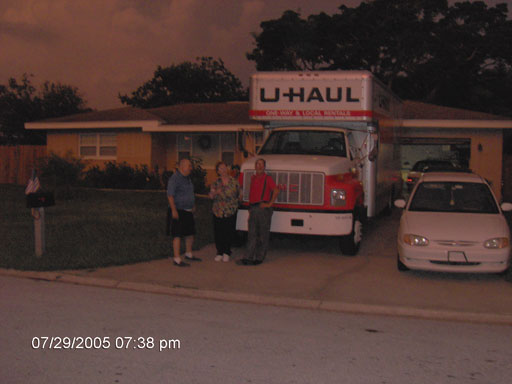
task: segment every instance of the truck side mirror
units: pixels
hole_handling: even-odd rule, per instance
[[[372,162],[376,160],[378,155],[378,150],[377,146],[374,146],[368,155],[368,160]]]
[[[371,149],[368,154],[368,160],[372,162],[376,160],[378,155],[379,149],[379,138],[377,133],[372,133],[371,136],[371,141],[370,146],[371,144]]]

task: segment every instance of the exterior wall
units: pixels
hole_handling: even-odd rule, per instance
[[[471,150],[469,166],[472,171],[487,179],[492,184],[492,188],[498,199],[501,199],[502,165],[502,156],[503,136],[501,130],[481,129],[482,130],[458,129],[411,129],[403,129],[403,137],[441,138],[458,138],[469,139],[471,143]]]
[[[206,186],[215,180],[217,176],[214,168],[216,163],[221,157],[220,148],[219,135],[215,133],[204,133],[211,137],[211,147],[203,151],[198,145],[197,141],[201,133],[190,133],[193,147],[193,151],[192,156],[202,158],[203,160],[203,168],[206,172]],[[165,147],[163,151],[165,154],[165,169],[174,171],[177,165],[178,153],[177,138],[179,133],[165,133]],[[244,145],[250,156],[254,153],[255,149],[254,132],[249,132],[244,135]],[[238,143],[235,143],[234,163],[239,165],[246,160],[243,151],[239,150]],[[243,136],[239,135],[239,141]]]
[[[131,166],[142,165],[146,165],[151,168],[152,166],[152,141],[151,134],[139,132],[122,131],[117,133],[117,156],[116,161],[120,163],[125,162]],[[76,131],[72,132],[64,132],[48,132],[47,137],[47,149],[48,153],[54,152],[61,157],[69,153],[76,157],[79,157],[79,136],[80,132]],[[93,159],[84,159],[89,167],[97,165],[102,166],[107,162],[113,160]],[[156,157],[158,162],[164,163],[163,155],[157,153]]]
[[[152,134],[151,139],[151,168],[159,167],[157,168],[161,171],[164,171],[166,168],[166,151],[168,140],[169,135],[161,134]]]
[[[121,132],[117,134],[117,163],[127,162],[130,166],[143,165],[148,165],[151,169],[151,149],[152,145],[151,134],[140,132]]]
[[[168,133],[167,142],[167,146],[165,151],[166,159],[166,169],[172,171],[176,170],[177,162],[177,135],[173,133],[169,134]]]
[[[47,153],[54,153],[61,157],[67,154],[67,153],[71,153],[74,157],[78,157],[79,143],[79,137],[77,133],[49,132],[47,134]]]
[[[492,183],[492,187],[498,199],[501,199],[503,152],[502,131],[496,130],[485,134],[481,133],[475,136],[471,143],[471,149],[470,168],[485,178]]]

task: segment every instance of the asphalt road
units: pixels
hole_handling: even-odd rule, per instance
[[[512,363],[512,327],[507,326],[446,322],[390,317],[355,315],[322,311],[203,300],[95,287],[91,287],[0,276],[0,320],[2,327],[0,334],[0,383],[140,383],[147,382],[192,383],[381,383],[490,383],[494,384],[509,383]],[[75,346],[65,348],[64,336],[76,341]],[[79,349],[80,337],[84,340]]]

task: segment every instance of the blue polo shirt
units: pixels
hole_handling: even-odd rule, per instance
[[[194,188],[190,176],[184,176],[177,170],[169,179],[167,187],[167,196],[173,196],[175,203],[177,209],[186,210],[190,210],[194,207],[195,199],[194,192]]]

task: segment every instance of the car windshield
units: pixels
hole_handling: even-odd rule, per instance
[[[329,131],[317,131],[288,130],[284,131],[277,131],[273,132],[258,154],[303,154],[314,155],[337,156],[346,157],[347,153],[345,143],[345,137],[343,132]]]
[[[457,168],[449,161],[444,161],[440,160],[438,161],[419,161],[413,166],[412,171],[418,172],[439,171],[453,170]]]
[[[489,188],[486,184],[480,183],[440,182],[424,182],[419,185],[411,199],[411,203],[409,207],[409,211],[448,212],[481,213],[490,213],[494,214],[499,212],[497,205]]]

